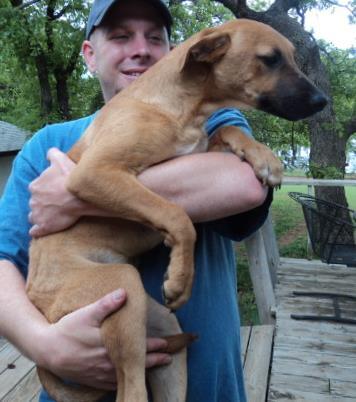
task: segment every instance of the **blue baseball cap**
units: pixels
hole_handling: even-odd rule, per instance
[[[86,28],[86,39],[88,39],[96,27],[100,25],[108,11],[113,4],[118,2],[120,0],[95,0],[91,9],[88,20]],[[157,10],[163,21],[168,33],[169,38],[171,33],[171,28],[173,21],[171,14],[167,6],[163,0],[146,0],[146,2],[154,6]]]

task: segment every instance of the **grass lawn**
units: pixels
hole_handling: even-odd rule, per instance
[[[274,198],[271,211],[281,257],[303,258],[307,258],[307,233],[301,206],[288,196],[288,192],[296,192],[307,193],[307,186],[291,185],[285,185],[279,190],[275,191]],[[238,280],[239,300],[242,325],[247,325],[251,323],[258,324],[258,315],[255,303],[252,285],[249,274],[245,249],[242,243],[236,246],[238,258]],[[356,209],[356,187],[346,187],[346,192],[349,208]]]

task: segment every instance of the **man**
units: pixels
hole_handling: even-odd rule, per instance
[[[121,289],[82,309],[75,311],[51,326],[26,297],[24,278],[27,274],[29,235],[38,236],[61,230],[71,225],[82,215],[105,215],[105,213],[76,199],[66,191],[65,182],[74,164],[62,152],[67,152],[94,119],[95,115],[76,121],[44,127],[25,146],[17,158],[0,205],[0,332],[35,362],[68,380],[109,390],[115,390],[114,370],[100,339],[100,325],[106,316],[121,307],[126,297],[125,290]],[[198,333],[200,338],[189,348],[188,359],[189,373],[188,402],[232,402],[245,401],[240,353],[239,320],[236,299],[235,261],[230,239],[241,239],[259,227],[265,219],[271,199],[270,193],[256,179],[251,167],[232,154],[206,153],[181,157],[150,168],[138,177],[143,184],[159,194],[184,207],[196,225],[198,237],[196,249],[196,275],[191,300],[176,313],[184,331]],[[92,8],[82,49],[89,71],[97,75],[106,102],[128,85],[169,51],[169,35],[172,21],[167,7],[160,0],[96,0]],[[146,290],[161,303],[161,283],[168,259],[168,250],[162,245],[142,257],[139,267]],[[223,110],[216,113],[207,123],[207,131],[211,132],[223,124],[236,124],[248,131],[248,126],[237,110]],[[158,352],[166,343],[160,339],[148,339],[147,367],[169,363],[170,356]],[[51,401],[44,392],[40,401]],[[50,168],[46,159],[47,151],[54,146],[49,152]],[[32,199],[28,186],[31,182]],[[28,204],[31,197],[31,214]]]

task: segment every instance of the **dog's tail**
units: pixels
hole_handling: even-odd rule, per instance
[[[166,353],[174,354],[187,347],[198,338],[198,335],[190,333],[181,333],[176,335],[168,336],[164,336],[163,338],[167,341],[168,345],[163,349],[160,350],[161,352]]]
[[[50,396],[52,398],[57,402],[67,402],[71,401],[82,402],[96,402],[100,400],[107,392],[107,391],[95,389],[90,387],[74,384],[70,384],[66,383],[61,379],[49,371],[43,368],[37,367],[37,372],[41,383]]]

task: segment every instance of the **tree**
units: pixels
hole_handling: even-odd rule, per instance
[[[331,94],[331,86],[329,76],[320,56],[320,50],[318,44],[311,34],[304,29],[303,24],[306,11],[316,5],[316,1],[296,0],[275,0],[268,6],[263,2],[259,2],[259,8],[263,7],[262,11],[257,11],[248,6],[246,0],[217,0],[231,11],[238,18],[246,18],[268,24],[288,38],[295,45],[297,52],[297,62],[304,73],[329,97],[330,101],[325,109],[307,120],[311,147],[310,158],[310,168],[312,176],[322,178],[333,177],[343,178],[345,173],[346,155],[346,144],[352,130],[340,132],[337,128],[337,123],[333,100]],[[315,189],[317,196],[331,200],[343,205],[348,205],[343,187],[330,188],[320,187]],[[322,1],[322,5],[326,7],[336,3],[336,1]],[[353,121],[349,120],[345,125],[353,128]]]
[[[19,122],[26,128],[34,129],[48,122],[63,120],[92,112],[101,101],[98,83],[86,73],[83,61],[78,57],[88,10],[88,0],[74,0],[70,2],[63,0],[0,0],[0,39],[2,44],[0,62],[7,68],[0,70],[0,113],[14,123]],[[336,177],[343,177],[345,165],[345,146],[347,139],[355,129],[355,123],[351,117],[355,115],[352,97],[355,87],[355,77],[346,71],[354,69],[355,61],[348,53],[342,54],[322,43],[320,47],[328,52],[329,56],[323,56],[324,65],[321,60],[319,44],[303,28],[304,15],[308,9],[317,5],[328,6],[334,1],[281,0],[267,1],[253,1],[254,8],[248,7],[246,1],[236,0],[205,0],[193,1],[171,0],[170,6],[177,22],[173,30],[173,39],[178,42],[202,28],[215,25],[235,16],[253,19],[269,24],[291,39],[297,48],[298,60],[303,71],[333,99],[325,110],[304,123],[289,123],[276,118],[254,113],[248,115],[258,137],[273,148],[281,149],[306,142],[306,133],[310,131],[311,151],[311,170],[314,177]]]
[[[83,64],[79,57],[81,43],[84,37],[83,32],[88,11],[88,5],[86,1],[76,0],[69,2],[62,0],[30,0],[26,1],[20,0],[1,0],[0,19],[0,37],[11,51],[18,62],[36,74],[38,87],[40,95],[40,117],[42,124],[53,121],[66,120],[72,117],[70,102],[70,91],[76,88],[74,78],[78,79],[84,72]]]
[[[234,15],[225,7],[219,3],[208,0],[187,1],[171,0],[170,3],[170,10],[174,18],[174,28],[172,34],[172,39],[173,43],[180,43],[195,33],[205,28],[212,27],[222,23],[234,17]]]

